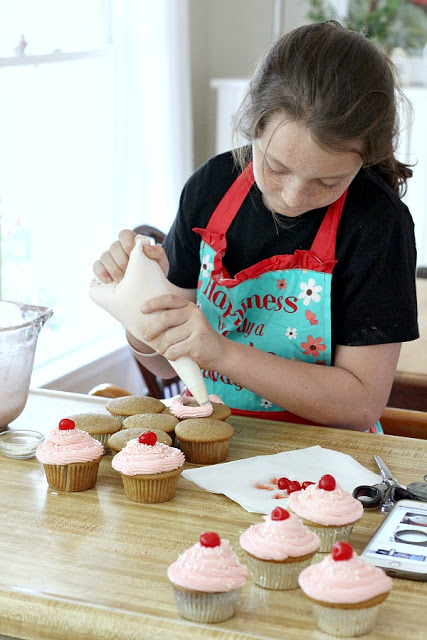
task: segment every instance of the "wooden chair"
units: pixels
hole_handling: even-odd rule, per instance
[[[176,376],[170,379],[164,379],[154,375],[143,365],[135,358],[136,363],[148,390],[148,396],[156,398],[169,398],[179,394],[183,390],[184,386],[180,378]],[[149,225],[141,225],[134,228],[134,231],[138,234],[147,236],[153,238],[156,244],[161,244],[165,237],[165,233],[156,228]]]
[[[390,435],[402,436],[423,439],[427,439],[427,412],[406,409],[393,407],[386,407],[380,419],[381,424],[385,434]]]
[[[393,383],[389,399],[387,403],[389,407],[397,407],[403,409],[409,409],[423,412],[427,412],[427,374],[415,373],[396,372]]]

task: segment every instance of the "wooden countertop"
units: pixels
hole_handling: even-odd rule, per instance
[[[54,492],[48,488],[42,467],[35,458],[19,461],[0,457],[1,506],[0,567],[0,633],[30,640],[140,640],[177,640],[221,638],[225,640],[263,638],[311,639],[329,637],[315,628],[309,603],[299,589],[285,592],[264,590],[250,582],[243,589],[235,618],[216,625],[199,624],[184,620],[177,615],[173,593],[166,576],[167,567],[183,551],[196,542],[202,530],[212,530],[229,539],[236,553],[243,558],[238,543],[240,532],[260,519],[259,514],[250,514],[223,495],[209,494],[181,476],[175,500],[164,504],[144,505],[131,502],[125,497],[120,476],[111,468],[111,456],[105,456],[101,464],[96,488],[88,491],[70,494]],[[231,443],[229,460],[318,445],[346,453],[377,473],[372,454],[377,453],[386,461],[401,482],[420,481],[426,472],[427,441],[315,427],[309,427],[231,417],[236,432]],[[388,640],[405,638],[418,639],[425,637],[424,612],[427,601],[427,583],[396,579],[373,632],[363,637]],[[351,541],[360,552],[384,516],[376,512],[366,512],[354,529]]]

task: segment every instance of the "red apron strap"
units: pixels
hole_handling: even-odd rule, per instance
[[[347,188],[344,193],[333,203],[329,206],[321,225],[311,247],[311,252],[323,263],[335,260],[336,242],[337,231],[348,190]]]
[[[244,201],[254,182],[253,167],[252,161],[232,184],[219,203],[208,223],[206,230],[213,233],[223,233],[225,234]]]

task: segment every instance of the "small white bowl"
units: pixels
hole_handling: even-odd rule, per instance
[[[28,430],[11,430],[0,433],[0,452],[6,456],[13,459],[26,459],[34,456],[37,448],[45,439],[44,435],[40,432]]]

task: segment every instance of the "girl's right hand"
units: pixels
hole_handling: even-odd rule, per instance
[[[133,230],[125,229],[119,232],[117,241],[113,242],[108,250],[103,253],[93,266],[93,272],[103,283],[120,282],[126,270],[130,254],[135,245],[135,238],[137,234]],[[159,245],[149,245],[150,239],[146,238],[147,243],[143,248],[144,252],[149,258],[157,261],[166,277],[169,269],[169,263],[164,249]]]

